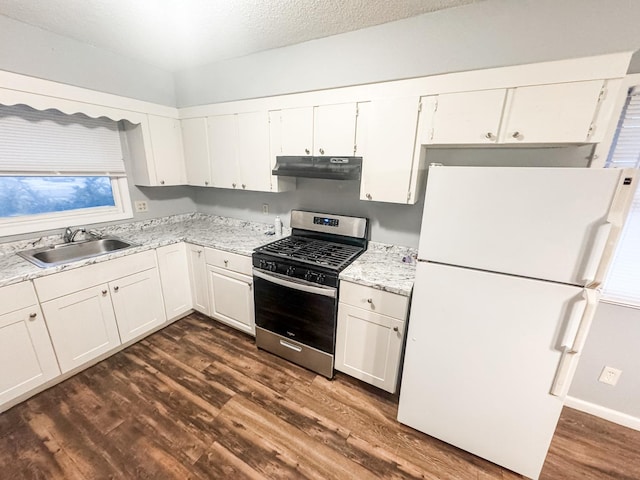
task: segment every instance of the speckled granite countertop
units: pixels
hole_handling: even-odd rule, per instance
[[[416,250],[408,247],[401,247],[373,242],[369,242],[367,251],[360,256],[357,260],[341,272],[339,279],[410,297],[412,291],[415,274],[415,260]],[[404,263],[402,258],[411,258],[411,263]]]
[[[255,248],[278,239],[266,233],[274,230],[271,224],[259,223],[197,213],[180,215],[101,228],[94,230],[104,236],[114,236],[136,245],[135,247],[50,268],[39,268],[15,254],[19,251],[62,243],[61,236],[51,236],[0,244],[0,287],[88,265],[182,241],[249,256]],[[414,276],[415,264],[402,263],[402,256],[414,254],[414,250],[403,247],[397,247],[370,242],[368,250],[351,265],[341,273],[340,278],[346,280],[403,295],[410,295]],[[283,236],[290,235],[290,229],[283,227]]]

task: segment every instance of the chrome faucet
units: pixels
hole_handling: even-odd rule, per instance
[[[72,243],[79,232],[85,233],[86,232],[85,228],[80,228],[73,230],[69,227],[67,227],[64,232],[63,239],[65,243]]]

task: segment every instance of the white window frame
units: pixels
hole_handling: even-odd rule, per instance
[[[111,177],[111,185],[115,205],[71,210],[33,215],[0,218],[0,236],[7,236],[61,228],[120,220],[132,218],[133,214],[128,185],[126,177]]]
[[[621,258],[624,252],[622,248],[628,240],[628,235],[631,230],[630,226],[631,217],[638,223],[640,220],[640,212],[638,212],[638,204],[640,201],[640,188],[636,188],[633,204],[630,208],[629,216],[619,238],[618,245],[608,269],[607,276],[603,285],[603,294],[601,299],[603,302],[631,307],[640,309],[640,295],[627,296],[619,291],[607,288],[611,278],[616,275],[616,265],[631,260],[627,258]],[[615,121],[612,120],[605,142],[601,143],[596,151],[603,166],[605,162],[613,152],[611,149],[615,147],[614,143],[616,139],[616,135],[621,118],[616,118]],[[622,116],[626,113],[624,109],[627,99],[629,89],[633,87],[640,88],[640,74],[635,74],[626,76],[622,84],[617,110]],[[636,182],[640,180],[640,175],[636,175]],[[640,291],[640,283],[634,286]]]

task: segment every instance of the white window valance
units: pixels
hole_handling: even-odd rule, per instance
[[[108,118],[91,118],[83,114],[68,115],[55,110],[40,111],[24,105],[0,106],[0,175],[94,175],[125,176],[125,170],[121,142],[117,122]]]

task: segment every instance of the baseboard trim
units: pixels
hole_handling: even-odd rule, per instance
[[[636,417],[602,406],[583,400],[569,396],[568,395],[565,400],[565,405],[569,407],[595,416],[606,420],[635,430],[640,431],[640,418]]]

